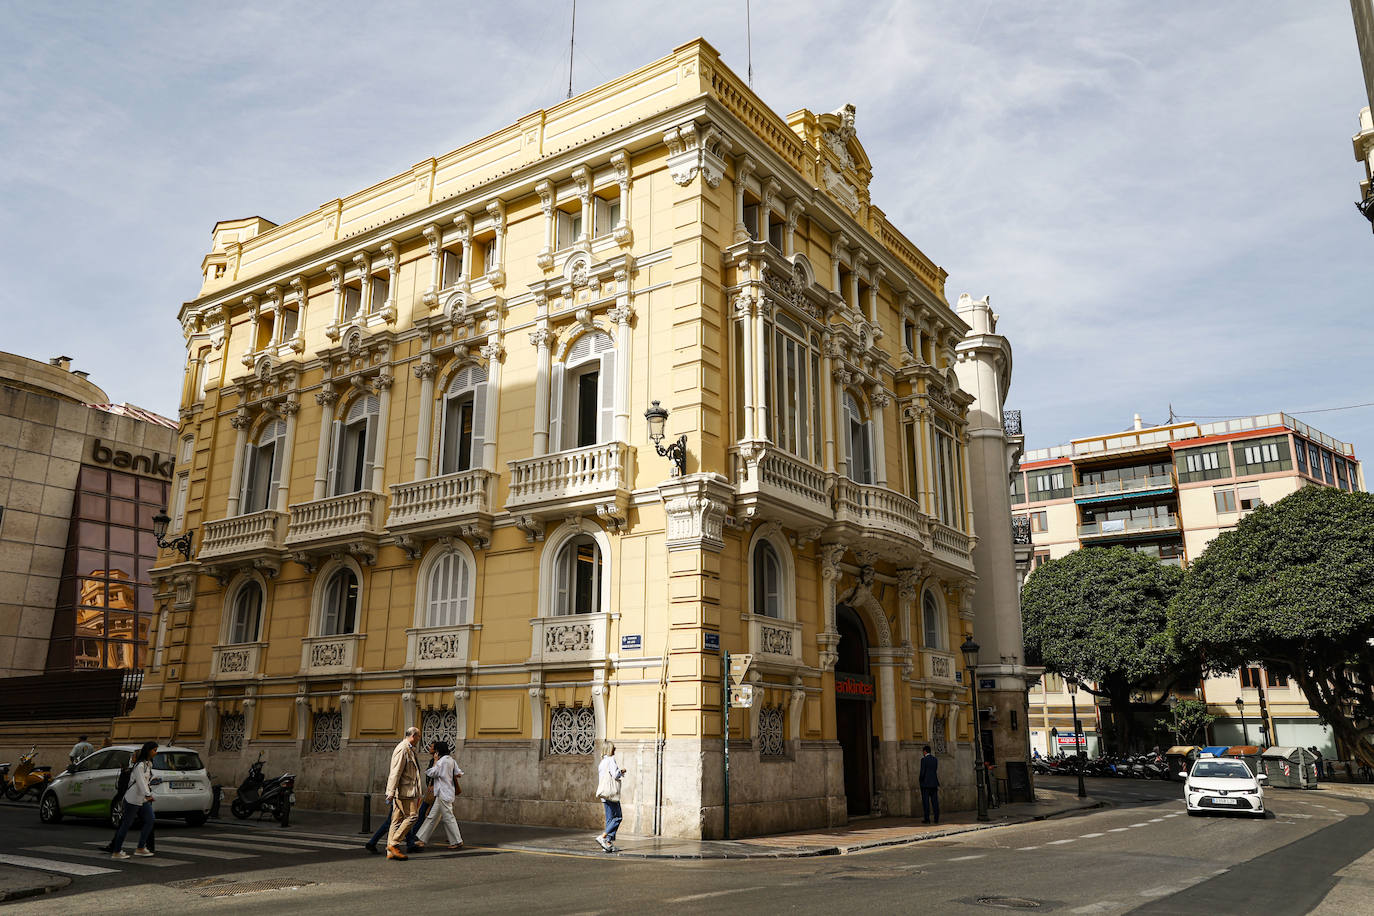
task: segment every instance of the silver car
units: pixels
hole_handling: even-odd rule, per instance
[[[1184,794],[1188,815],[1197,815],[1203,812],[1243,813],[1261,817],[1265,816],[1263,784],[1267,782],[1267,775],[1255,776],[1242,760],[1204,757],[1197,760],[1190,771],[1185,774]]]
[[[115,797],[121,771],[127,766],[141,745],[115,745],[96,751],[72,765],[53,779],[39,801],[39,816],[42,823],[58,823],[65,816],[102,818],[117,826],[123,806],[116,803]],[[155,814],[159,817],[169,816],[185,818],[190,825],[199,826],[206,821],[212,802],[212,788],[203,763],[197,752],[188,748],[169,746],[159,748],[153,759],[153,793]]]

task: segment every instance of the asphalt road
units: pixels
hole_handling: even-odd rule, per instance
[[[913,912],[986,914],[1011,908],[1060,913],[1222,914],[1259,913],[1269,916],[1309,913],[1335,884],[1335,872],[1374,849],[1374,819],[1365,803],[1321,793],[1269,790],[1271,814],[1266,820],[1185,816],[1178,784],[1089,780],[1089,792],[1111,806],[1070,817],[995,829],[848,856],[787,860],[646,861],[474,848],[455,853],[424,853],[400,863],[362,853],[353,837],[214,822],[198,829],[175,823],[159,826],[157,859],[112,862],[97,851],[110,833],[94,824],[39,825],[33,808],[0,807],[0,863],[17,857],[107,870],[74,877],[68,890],[7,906],[15,912],[63,914],[141,910],[182,911],[231,906],[235,913],[279,914],[284,905],[299,913],[430,912],[564,914],[645,911],[770,913]],[[260,890],[226,897],[203,896],[255,887]],[[295,889],[272,889],[253,882],[275,882]]]

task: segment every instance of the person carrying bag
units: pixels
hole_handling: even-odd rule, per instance
[[[598,778],[596,794],[603,802],[605,825],[603,833],[596,837],[596,841],[606,853],[614,851],[614,842],[618,828],[623,820],[620,799],[621,783],[626,771],[619,765],[614,756],[615,747],[612,742],[606,741],[603,756],[598,766]]]

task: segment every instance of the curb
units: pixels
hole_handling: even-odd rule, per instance
[[[47,875],[48,883],[7,891],[0,891],[0,903],[40,896],[62,890],[71,885],[71,878],[52,875]]]

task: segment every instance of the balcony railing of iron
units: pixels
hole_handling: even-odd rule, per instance
[[[1012,436],[1018,436],[1023,434],[1022,429],[1022,412],[1019,410],[1003,410],[1003,427],[1006,434]]]

